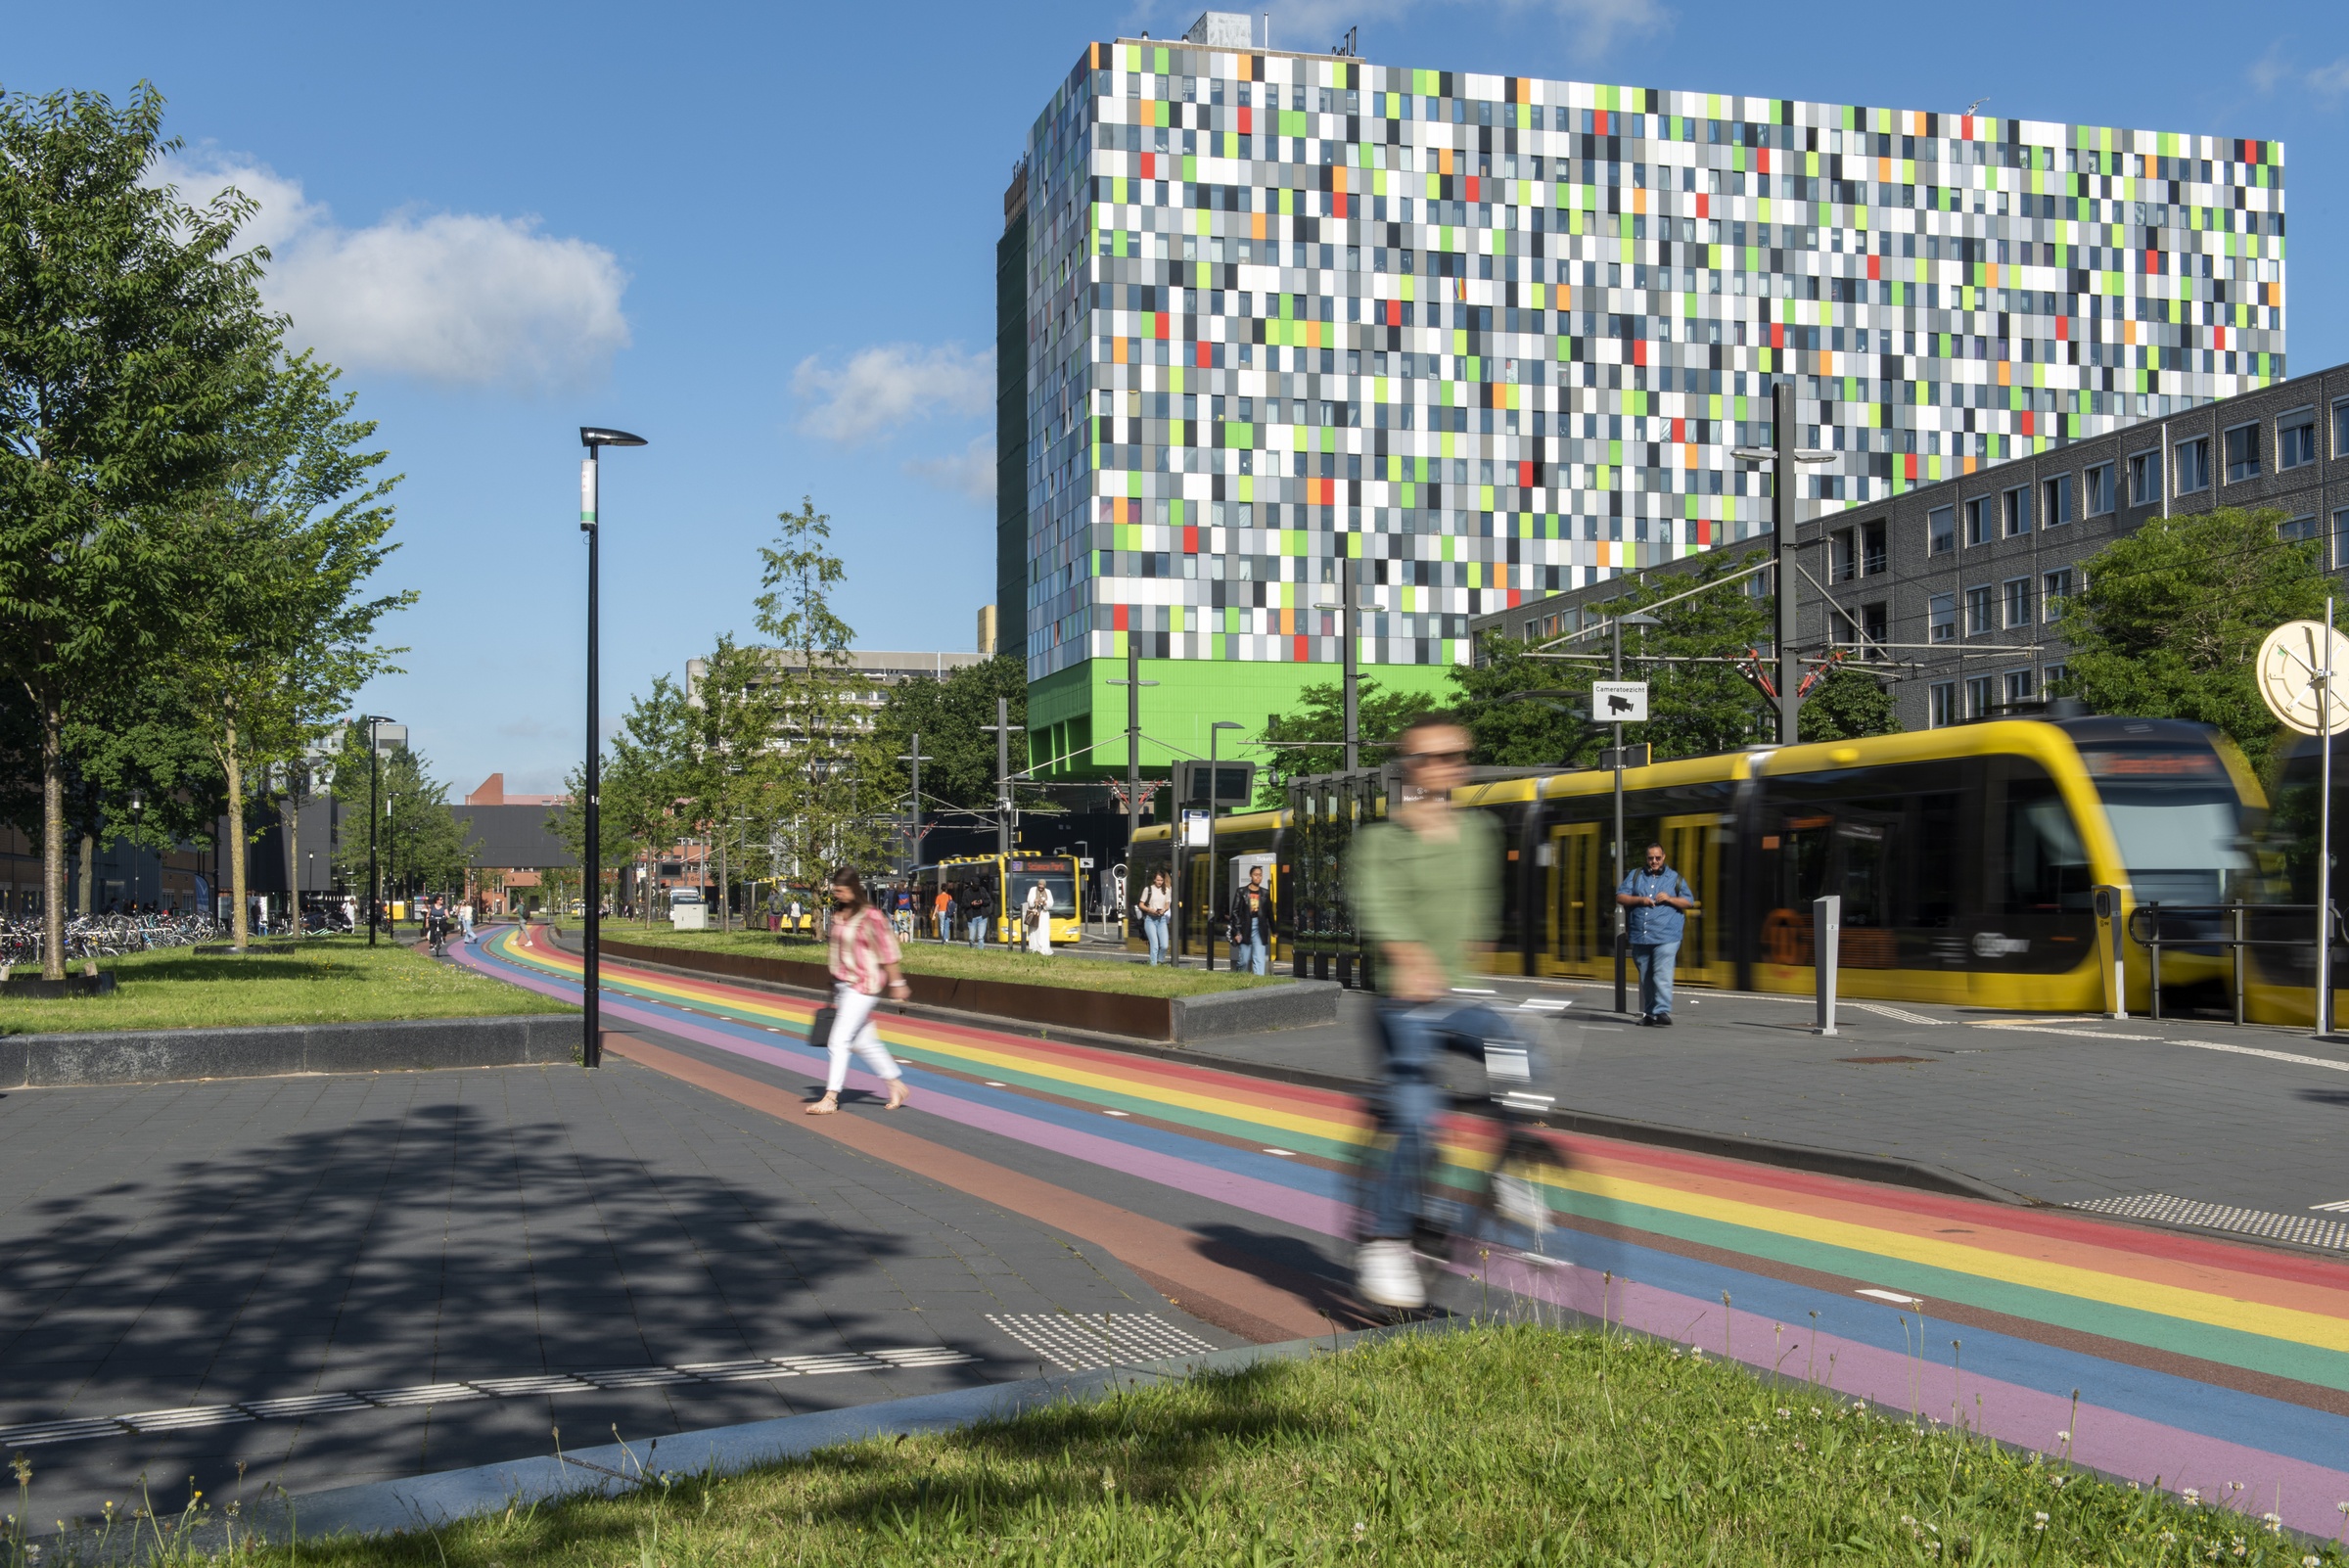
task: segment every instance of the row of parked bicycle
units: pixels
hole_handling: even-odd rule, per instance
[[[64,933],[67,961],[110,957],[222,939],[222,926],[200,913],[157,913],[78,916],[68,922]],[[40,923],[0,919],[0,966],[34,965],[42,961],[45,934]]]

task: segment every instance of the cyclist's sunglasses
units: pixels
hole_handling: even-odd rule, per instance
[[[1466,762],[1471,754],[1467,751],[1414,751],[1402,754],[1405,762],[1421,763],[1449,762],[1457,764]]]

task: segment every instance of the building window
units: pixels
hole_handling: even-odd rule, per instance
[[[2156,504],[2160,498],[2159,487],[2158,453],[2150,451],[2132,455],[2128,458],[2130,504],[2139,506]]]
[[[2277,466],[2280,472],[2315,463],[2318,456],[2315,412],[2312,407],[2287,412],[2279,418]]]
[[[1944,593],[1931,596],[1929,600],[1929,640],[1936,643],[1953,640],[1957,633],[1957,597],[1955,593]]]
[[[2318,520],[2313,514],[2286,520],[2279,524],[2278,530],[2280,539],[2292,542],[2317,540],[2320,536]]]
[[[2349,564],[2349,508],[2341,508],[2332,514],[2334,547],[2332,565],[2335,569]]]
[[[1965,543],[1969,546],[1984,544],[1989,541],[1989,497],[1980,497],[1965,501],[1966,525]]]
[[[1967,679],[1965,683],[1965,717],[1978,719],[1988,716],[1995,704],[1995,676],[1979,676]]]
[[[2260,426],[2254,422],[2234,427],[2223,433],[2227,483],[2232,484],[2257,478],[2261,472],[2260,441]],[[2183,483],[2184,470],[2182,466],[2182,490],[2188,487]]]
[[[2073,572],[2068,568],[2044,573],[2042,579],[2042,595],[2043,613],[2046,621],[2051,623],[2060,619],[2063,603],[2072,593]]]
[[[2333,449],[2335,458],[2349,457],[2349,397],[2332,403]]]
[[[2180,442],[2174,449],[2176,493],[2183,495],[2205,490],[2210,486],[2209,443],[2205,437]]]
[[[2006,580],[2003,585],[2004,623],[2005,627],[2027,626],[2035,620],[2032,595],[2033,583],[2029,576]]]
[[[1965,588],[1965,635],[1970,636],[1988,633],[1994,629],[1995,591],[1992,587],[1985,585]]]
[[[1838,583],[1850,580],[1858,575],[1856,542],[1853,530],[1841,530],[1830,535],[1830,582]]]
[[[1928,554],[1935,555],[1949,553],[1955,549],[1955,512],[1953,507],[1944,506],[1930,511],[1928,515]]]
[[[1880,601],[1862,606],[1862,635],[1868,649],[1867,657],[1878,659],[1886,657],[1884,645],[1889,639],[1889,624],[1888,604]]]
[[[1880,521],[1862,525],[1860,531],[1860,569],[1863,576],[1874,576],[1888,571],[1889,565],[1885,524]]]
[[[2068,680],[2068,667],[2061,664],[2048,665],[2044,670],[2042,688],[2044,692],[2050,694],[2058,693]]]
[[[2002,536],[2011,537],[2029,532],[2031,526],[2028,487],[2017,486],[2003,491],[2001,498],[2001,515]]]
[[[2084,515],[2090,517],[2103,516],[2112,512],[2115,504],[2113,465],[2106,463],[2091,467],[2084,473]]]
[[[2053,528],[2068,525],[2072,520],[2072,497],[2070,477],[2065,475],[2044,481],[2041,486],[2042,528]]]
[[[2010,712],[2029,703],[2034,699],[2034,680],[2032,671],[2025,669],[2004,672],[2003,679],[2004,704]]]
[[[1958,720],[1958,688],[1956,682],[1944,682],[1929,686],[1929,728],[1948,727]]]

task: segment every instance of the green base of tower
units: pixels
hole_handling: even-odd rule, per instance
[[[1182,660],[1141,661],[1141,691],[1139,766],[1147,773],[1162,774],[1175,761],[1209,756],[1211,724],[1228,719],[1246,726],[1240,733],[1224,732],[1217,753],[1226,757],[1247,758],[1268,715],[1299,712],[1306,686],[1339,684],[1343,672],[1338,665]],[[1091,659],[1030,684],[1027,715],[1031,765],[1039,777],[1064,780],[1122,777],[1127,765],[1128,693],[1122,683],[1128,668],[1124,660]],[[1423,692],[1431,706],[1443,706],[1454,692],[1445,665],[1363,665],[1359,673],[1383,691]]]

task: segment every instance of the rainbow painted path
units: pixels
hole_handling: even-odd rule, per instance
[[[2077,1461],[2113,1474],[2184,1490],[2326,1537],[2341,1528],[2349,1485],[2349,1268],[2326,1260],[2102,1222],[2060,1211],[2008,1207],[1605,1140],[1566,1138],[1574,1170],[1549,1195],[1560,1222],[1548,1263],[1489,1259],[1493,1285],[1944,1422],[1958,1422],[2031,1449],[2070,1448]],[[883,1036],[906,1065],[919,1112],[1338,1242],[1348,1233],[1347,1166],[1367,1135],[1360,1106],[1349,1096],[1104,1049],[1050,1043],[909,1017],[889,1017]],[[640,1026],[758,1063],[821,1072],[805,1041],[813,1002],[606,962],[604,1014],[616,1027]],[[503,929],[464,960],[532,990],[576,996],[577,958]]]

